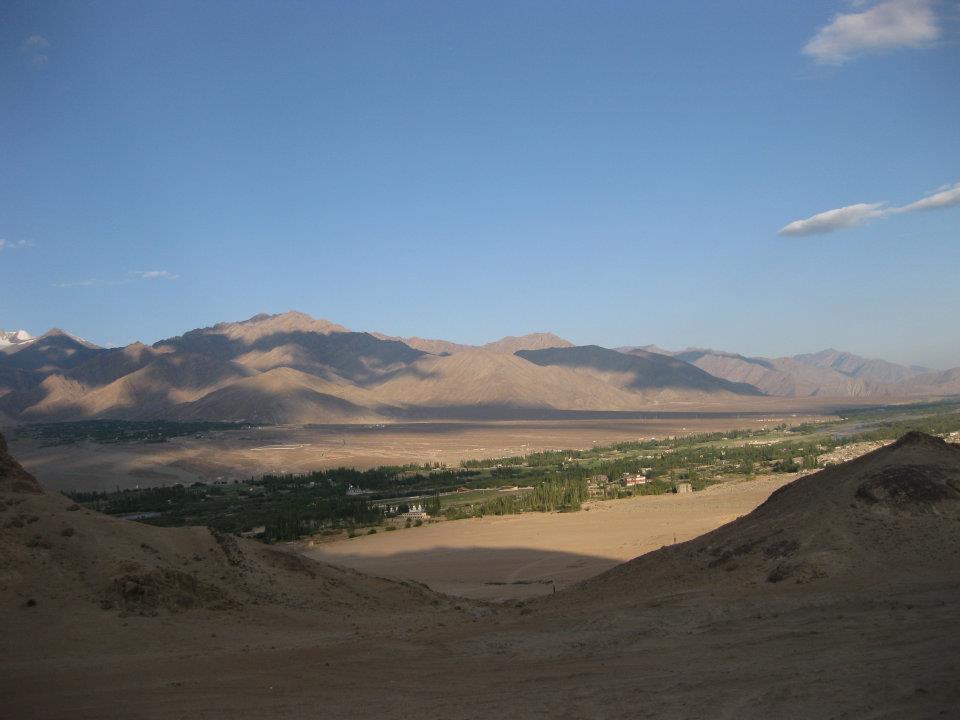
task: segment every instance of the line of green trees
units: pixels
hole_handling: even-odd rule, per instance
[[[481,514],[504,515],[525,512],[572,512],[580,510],[583,502],[588,498],[588,482],[582,478],[560,478],[542,482],[529,491],[499,495],[495,498],[484,503],[481,507]]]

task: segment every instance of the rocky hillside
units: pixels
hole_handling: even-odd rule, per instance
[[[894,443],[852,461],[801,478],[777,491],[752,513],[699,538],[637,558],[587,582],[565,596],[564,602],[624,603],[641,597],[712,588],[739,592],[746,588],[761,595],[774,589],[809,585],[812,589],[846,592],[869,592],[906,582],[960,582],[960,446],[914,431]]]
[[[718,380],[688,364],[662,356],[624,360],[633,365],[631,382],[619,382],[607,371],[581,372],[576,368],[532,360],[523,353],[562,348],[575,352],[568,341],[547,333],[502,339],[481,348],[457,347],[424,341],[424,346],[442,353],[425,352],[397,339],[351,330],[334,323],[293,312],[280,315],[259,315],[242,322],[216,324],[146,346],[140,343],[109,350],[93,347],[62,332],[51,332],[16,352],[0,357],[0,415],[22,422],[79,420],[89,418],[226,420],[265,423],[320,423],[361,422],[400,418],[511,417],[527,412],[640,410],[652,403],[725,398],[758,393],[754,388]],[[607,359],[627,357],[595,347],[590,353],[605,352]]]

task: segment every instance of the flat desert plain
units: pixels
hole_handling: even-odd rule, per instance
[[[303,553],[316,560],[349,567],[370,575],[418,581],[441,593],[498,602],[552,593],[647,552],[701,535],[752,511],[775,490],[796,479],[797,475],[777,475],[717,484],[697,493],[641,496],[626,499],[591,502],[577,513],[532,513],[437,522],[417,527],[318,544],[305,543]]]
[[[45,487],[55,490],[97,490],[182,484],[220,479],[242,480],[268,473],[301,473],[342,466],[364,469],[381,465],[439,463],[456,466],[461,460],[522,455],[542,450],[588,448],[592,445],[743,428],[754,429],[833,418],[827,414],[779,414],[733,413],[707,417],[664,412],[659,419],[588,419],[403,423],[364,425],[278,426],[212,432],[201,437],[171,438],[168,442],[101,444],[90,442],[45,446],[38,439],[19,439],[9,432],[11,451]]]

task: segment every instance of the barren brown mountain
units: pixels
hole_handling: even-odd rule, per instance
[[[904,384],[913,391],[919,393],[939,393],[960,394],[960,368],[954,368],[949,370],[937,372],[937,371],[922,373],[912,378]]]
[[[501,339],[484,345],[483,349],[494,352],[513,354],[523,350],[537,350],[549,348],[573,347],[573,343],[552,333],[533,333],[522,336],[508,336]]]
[[[674,352],[646,346],[641,348],[631,347],[618,348],[622,353],[637,354],[651,350],[683,360],[719,378],[751,384],[770,396],[868,397],[945,396],[957,393],[957,385],[951,383],[950,371],[940,372],[914,366],[906,366],[829,349],[820,352],[779,358],[749,357],[733,353],[695,348]]]
[[[215,417],[225,421],[243,421],[270,424],[336,423],[383,419],[371,406],[375,404],[368,391],[343,382],[336,383],[287,367],[278,367],[227,385],[211,392],[198,400],[181,405],[174,409],[169,416],[178,420],[194,420]]]
[[[53,328],[34,340],[20,345],[6,345],[0,358],[4,366],[47,374],[71,369],[85,362],[102,350],[95,345],[71,335],[58,328]]]
[[[659,400],[690,398],[697,394],[758,395],[762,394],[754,387],[743,383],[735,383],[717,378],[690,364],[675,358],[641,350],[627,354],[593,345],[589,346],[518,351],[517,355],[536,364],[551,367],[566,367],[597,378],[628,391],[644,393]]]
[[[44,360],[49,349],[39,341],[0,361],[6,383],[0,397],[0,412],[22,421],[75,420],[88,418],[225,420],[280,423],[330,423],[396,418],[474,416],[510,418],[530,410],[595,411],[639,410],[645,403],[696,399],[701,391],[686,379],[690,373],[734,393],[755,394],[753,389],[718,381],[682,362],[662,357],[671,367],[635,367],[633,387],[565,369],[544,367],[512,354],[516,349],[570,346],[569,342],[549,333],[505,338],[482,348],[461,348],[442,357],[419,350],[397,340],[355,331],[293,311],[282,315],[258,315],[244,322],[223,323],[158,342],[151,348],[138,343],[119,349],[73,348],[86,359],[67,363],[62,354]],[[29,352],[33,354],[19,363],[35,370],[4,365]],[[642,382],[643,372],[656,373],[656,381]],[[62,340],[77,343],[67,335],[57,335]],[[34,367],[43,362],[43,375]]]
[[[430,718],[539,717],[588,718],[951,717],[960,701],[956,677],[960,624],[960,449],[928,436],[913,434],[855,461],[803,478],[776,492],[756,511],[703,537],[643,556],[569,590],[519,605],[491,605],[437,595],[417,584],[387,581],[307,560],[289,552],[196,528],[162,529],[98,515],[44,490],[0,447],[0,684],[6,715],[19,718],[128,717],[286,718],[312,716],[321,708],[326,717],[417,717]]]
[[[192,418],[197,420],[290,423],[336,423],[350,420],[484,418],[514,419],[536,413],[657,410],[668,404],[726,404],[742,408],[758,395],[830,398],[942,397],[960,392],[960,370],[929,372],[833,351],[773,360],[697,350],[666,354],[641,348],[623,348],[619,352],[593,345],[577,347],[550,332],[504,338],[479,348],[411,337],[406,341],[353,330],[291,311],[281,315],[258,315],[243,322],[221,323],[147,346],[137,343],[118,349],[101,349],[57,330],[0,355],[0,414],[12,422],[64,421],[97,418],[132,420]]]
[[[416,337],[391,337],[378,333],[372,333],[380,339],[399,340],[412,347],[433,354],[452,354],[472,350],[482,349],[493,352],[512,354],[520,350],[532,350],[553,347],[572,347],[573,343],[552,333],[534,333],[521,336],[508,336],[481,346],[456,343],[445,340]]]
[[[564,368],[543,368],[516,355],[480,350],[474,350],[443,357],[425,356],[380,385],[371,388],[384,403],[411,408],[485,408],[505,410],[511,408],[543,408],[581,410],[633,410],[642,407],[645,398],[637,394],[628,393],[592,377]]]
[[[699,351],[682,352],[678,357],[718,377],[737,382],[748,382],[770,395],[793,396],[861,397],[886,394],[884,386],[872,381],[848,376],[834,369],[809,365],[792,358],[747,358],[733,354]]]

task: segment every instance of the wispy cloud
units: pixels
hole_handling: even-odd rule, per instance
[[[165,270],[152,270],[150,271],[134,271],[133,274],[143,279],[161,279],[174,280],[180,277],[178,275]]]
[[[861,203],[822,212],[805,219],[793,221],[779,231],[779,235],[790,236],[801,236],[828,233],[835,230],[859,225],[883,214],[883,203]]]
[[[85,280],[69,282],[53,283],[53,287],[63,288],[82,287],[111,284],[117,284],[115,283],[110,283],[96,279],[91,278]]]
[[[97,287],[112,286],[132,283],[141,280],[155,280],[159,279],[168,280],[175,280],[179,278],[179,275],[165,270],[153,270],[149,271],[131,271],[127,277],[119,279],[108,279],[92,278],[76,281],[54,283],[53,287],[64,288],[89,287]]]
[[[960,204],[960,182],[950,185],[946,185],[918,200],[903,206],[891,206],[887,203],[862,203],[825,211],[804,219],[793,221],[779,230],[778,234],[782,236],[801,236],[830,233],[834,231],[859,225],[888,215],[946,208]]]
[[[803,49],[803,53],[811,57],[820,64],[840,65],[861,54],[907,47],[921,47],[929,44],[940,37],[941,29],[933,7],[933,0],[887,0],[860,12],[837,14],[829,24],[819,30]]]
[[[35,67],[43,67],[48,63],[49,57],[46,51],[50,48],[50,43],[46,38],[38,34],[34,34],[26,38],[21,45],[21,50]]]
[[[943,186],[933,193],[919,200],[902,207],[893,209],[894,212],[910,212],[928,210],[941,209],[960,204],[960,182],[950,185]]]
[[[0,251],[5,250],[13,250],[33,247],[33,242],[28,240],[11,241],[1,238],[0,239]]]

